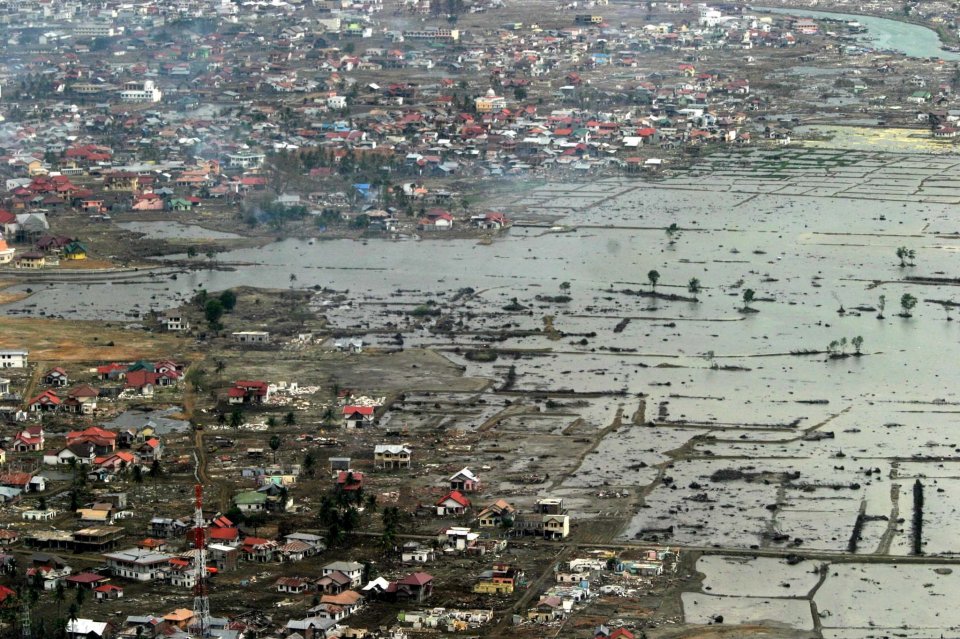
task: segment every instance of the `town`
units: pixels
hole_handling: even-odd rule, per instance
[[[960,56],[954,6],[946,2],[717,3],[524,0],[11,0],[0,5],[0,581],[0,637],[86,639],[123,637],[321,639],[409,639],[425,636],[633,639],[945,637],[960,630],[960,613],[942,609],[942,598],[960,594],[951,519],[960,502],[953,421],[953,320],[960,172]]]

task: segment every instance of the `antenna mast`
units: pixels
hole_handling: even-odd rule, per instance
[[[198,638],[203,639],[208,636],[210,623],[210,610],[207,579],[207,566],[206,555],[207,551],[205,523],[202,510],[203,490],[202,484],[198,483],[195,486],[195,517],[193,533],[195,548],[197,552],[194,562],[194,601],[193,610],[194,618],[193,622]]]

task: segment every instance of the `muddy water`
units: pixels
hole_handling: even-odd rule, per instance
[[[859,35],[858,39],[874,49],[896,51],[911,57],[923,58],[936,57],[946,60],[960,60],[960,55],[942,50],[938,34],[929,28],[896,20],[862,15],[836,13],[802,9],[763,8],[764,11],[818,19],[840,20],[846,22],[858,22],[867,29],[866,33]],[[823,30],[831,30],[831,26],[825,26]]]

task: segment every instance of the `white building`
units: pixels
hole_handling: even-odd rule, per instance
[[[270,333],[265,331],[243,331],[232,333],[234,340],[239,343],[245,343],[264,344],[270,342]]]
[[[0,368],[25,368],[28,364],[28,351],[22,350],[0,350]]]
[[[172,555],[135,548],[104,554],[107,565],[114,575],[137,581],[154,581],[166,579]]]
[[[248,152],[246,153],[226,154],[225,159],[226,168],[232,168],[247,169],[261,166],[265,160],[265,154]]]
[[[124,89],[120,91],[120,97],[123,102],[134,103],[144,103],[142,102],[159,103],[162,99],[162,93],[152,80],[145,80],[140,86],[139,83],[127,83]]]

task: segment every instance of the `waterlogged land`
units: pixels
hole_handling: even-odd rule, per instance
[[[289,240],[219,255],[219,269],[178,275],[141,273],[129,282],[17,283],[9,291],[33,290],[32,296],[4,307],[8,314],[66,314],[117,319],[177,304],[201,286],[212,290],[243,285],[321,287],[312,304],[338,334],[363,336],[372,350],[433,349],[460,367],[470,385],[449,384],[406,362],[404,385],[379,384],[392,393],[415,387],[385,416],[385,429],[453,433],[474,444],[460,453],[464,462],[485,465],[489,496],[508,496],[522,505],[545,493],[565,497],[577,522],[573,539],[585,543],[659,542],[747,556],[744,565],[706,556],[698,566],[706,580],[678,600],[688,621],[699,624],[721,613],[731,622],[771,624],[843,639],[877,636],[911,623],[886,586],[911,571],[910,614],[933,622],[909,637],[947,635],[960,621],[939,612],[957,577],[935,572],[960,556],[960,544],[951,529],[960,505],[960,435],[953,367],[960,353],[960,323],[951,321],[960,283],[960,161],[953,157],[820,149],[713,154],[690,169],[650,180],[614,178],[584,183],[551,184],[517,193],[507,207],[519,224],[489,246],[472,240],[366,241]],[[925,488],[920,558],[914,555],[913,488],[918,479]],[[755,561],[772,562],[762,573],[779,583],[756,590],[729,586],[757,572]],[[919,301],[904,317],[900,302],[906,293]],[[899,246],[915,253],[900,266]],[[754,561],[752,550],[773,556]],[[790,554],[805,561],[788,567]],[[687,290],[695,277],[702,290]]]

